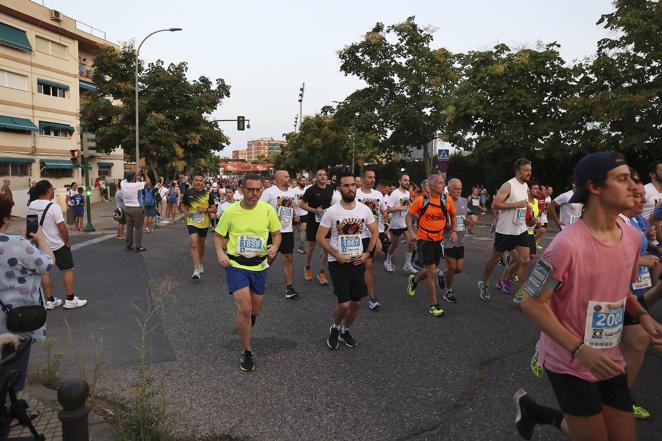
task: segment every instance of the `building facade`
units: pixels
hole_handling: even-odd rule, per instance
[[[28,0],[3,0],[0,4],[0,177],[10,177],[13,188],[19,189],[41,179],[48,179],[58,188],[75,181],[81,182],[81,167],[75,167],[70,157],[81,153],[84,144],[93,150],[94,135],[86,133],[80,122],[80,110],[86,99],[86,94],[96,88],[92,82],[92,66],[95,55],[104,46],[118,47],[107,41],[103,33],[92,28],[82,29],[85,25],[60,13]],[[114,181],[122,178],[124,173],[123,150],[119,148],[109,154],[98,154],[90,160],[90,179],[105,176]]]

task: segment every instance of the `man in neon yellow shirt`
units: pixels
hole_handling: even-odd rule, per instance
[[[234,297],[237,308],[236,327],[239,333],[243,351],[240,362],[240,369],[250,373],[254,368],[254,364],[251,343],[251,328],[255,323],[257,315],[261,312],[263,304],[263,295],[266,290],[266,279],[267,259],[274,260],[281,243],[280,224],[277,213],[271,205],[260,200],[262,189],[260,179],[257,175],[247,174],[243,180],[244,198],[238,203],[232,204],[225,209],[215,230],[215,246],[219,263],[226,269],[226,277],[229,291]],[[271,235],[272,243],[267,245],[268,236]]]

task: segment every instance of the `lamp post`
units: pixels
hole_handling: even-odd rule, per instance
[[[139,56],[140,48],[147,39],[153,35],[160,32],[172,32],[181,31],[181,28],[167,28],[163,29],[157,30],[149,34],[141,41],[136,50],[135,63],[135,139],[136,161],[136,174],[139,170],[139,157],[140,159],[139,150],[139,98],[138,85],[139,77],[138,79],[139,71]]]
[[[299,104],[299,113],[298,117],[299,130],[301,124],[303,120],[302,111],[302,106],[304,94],[305,85],[305,81],[301,86],[300,90],[298,102]]]

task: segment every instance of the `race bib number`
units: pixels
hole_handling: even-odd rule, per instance
[[[480,200],[478,199],[472,199],[472,206],[477,207],[481,206],[480,205]]]
[[[623,326],[624,313],[625,307],[625,298],[622,301],[613,303],[593,301],[589,301],[587,310],[584,343],[595,348],[613,348],[619,344]]]
[[[527,209],[525,208],[519,208],[515,210],[513,221],[515,223],[520,223],[525,222]]]
[[[652,281],[650,272],[649,268],[643,266],[639,266],[638,271],[638,276],[636,281],[631,285],[634,290],[644,289],[652,287]]]
[[[293,216],[293,211],[292,207],[287,207],[281,206],[279,207],[278,208],[278,215],[280,220],[284,223],[288,223],[292,220]]]
[[[465,230],[465,216],[463,215],[459,215],[457,216],[456,217],[456,227],[455,231],[457,232],[461,232]]]
[[[326,210],[325,210],[321,212],[323,213],[316,213],[315,216],[315,221],[318,223],[320,223],[324,214]]]
[[[190,218],[192,223],[199,224],[203,223],[204,221],[204,213],[196,212],[195,214],[194,212]]]
[[[238,239],[237,249],[238,254],[244,257],[249,258],[255,257],[260,255],[262,251],[263,243],[262,238],[251,236],[239,236]]]
[[[361,255],[363,251],[363,247],[361,235],[357,234],[352,234],[348,235],[338,235],[338,250],[341,255],[349,257],[357,257]]]

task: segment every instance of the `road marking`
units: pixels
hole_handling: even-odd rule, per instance
[[[74,251],[85,247],[91,245],[116,237],[112,234],[108,234],[103,236],[86,241],[76,244],[71,247],[72,251]]]

